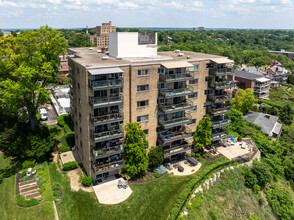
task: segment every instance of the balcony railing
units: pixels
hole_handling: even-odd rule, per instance
[[[187,73],[182,73],[168,74],[164,75],[166,74],[160,74],[159,77],[161,81],[182,81],[189,80],[194,78],[194,73],[192,72],[185,72]]]
[[[212,128],[214,129],[224,127],[230,125],[230,120],[226,119],[225,120],[219,121],[212,121]]]
[[[166,97],[173,97],[182,96],[191,95],[193,92],[193,87],[189,86],[187,88],[177,89],[171,89],[163,88],[165,89],[160,89],[160,94]]]
[[[115,79],[117,80],[113,80],[97,81],[92,81],[92,85],[90,85],[88,86],[92,89],[102,88],[101,89],[117,87],[121,87],[123,84],[122,85],[122,80],[120,79]]]
[[[255,87],[261,87],[270,86],[271,82],[270,84],[270,80],[269,82],[259,83],[255,83]]]
[[[123,144],[122,144],[115,146],[107,147],[100,149],[94,151],[94,155],[96,159],[110,156],[121,153],[124,151],[124,147]]]
[[[218,132],[213,134],[212,135],[212,140],[214,141],[216,141],[226,138],[230,137],[229,136],[227,132]]]
[[[231,94],[227,95],[213,95],[209,94],[208,96],[210,100],[214,101],[216,103],[222,103],[220,102],[230,101],[232,99],[232,95]]]
[[[186,128],[182,131],[172,132],[164,131],[159,133],[159,137],[161,138],[164,143],[169,143],[174,141],[183,139],[192,137],[192,133],[191,129],[187,128]]]
[[[233,69],[231,68],[211,68],[210,70],[209,68],[209,73],[215,75],[223,75],[232,73]]]
[[[177,104],[165,104],[159,105],[160,110],[166,113],[177,112],[175,111],[180,111],[192,108],[193,104],[194,103],[190,100],[185,100],[181,103]]]
[[[222,82],[211,82],[209,83],[209,87],[215,88],[217,90],[225,89],[227,88],[231,88],[235,86],[235,82],[232,80],[228,81]]]
[[[110,131],[101,132],[97,133],[94,133],[94,138],[95,142],[103,141],[105,140],[109,140],[117,138],[123,138],[124,136],[124,132],[123,128],[121,128],[116,130]]]
[[[108,123],[116,121],[123,120],[123,114],[122,110],[120,110],[116,113],[109,113],[111,112],[104,114],[106,115],[101,116],[97,116],[93,118],[95,123]]]
[[[185,112],[185,117],[177,118],[174,119],[162,118],[159,119],[159,123],[163,126],[164,126],[165,129],[176,126],[186,124],[192,122],[192,116],[190,114],[186,113]]]
[[[102,172],[107,172],[123,168],[124,166],[124,161],[122,160],[118,161],[114,161],[116,162],[107,163],[102,165],[97,165],[96,168],[96,174],[98,174]]]
[[[123,100],[122,96],[121,94],[117,96],[103,97],[90,98],[90,103],[93,107],[94,104],[94,107],[102,105],[120,104],[122,104]]]
[[[164,158],[167,158],[173,155],[174,155],[185,152],[192,149],[191,146],[192,145],[186,144],[182,145],[174,146],[168,149],[164,150]]]
[[[223,115],[231,112],[231,111],[230,107],[216,108],[210,107],[212,108],[208,108],[207,111],[211,114],[215,116],[219,115]]]
[[[271,87],[264,87],[266,88],[255,89],[254,92],[258,93],[265,92],[269,92],[270,88]]]

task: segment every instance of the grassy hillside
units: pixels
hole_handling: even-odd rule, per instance
[[[191,199],[191,204],[186,207],[188,214],[187,219],[236,219],[242,219],[247,220],[251,214],[254,214],[262,219],[268,219],[266,220],[276,219],[276,218],[271,209],[267,203],[264,196],[260,194],[255,194],[251,189],[247,188],[244,184],[244,178],[241,172],[242,167],[231,171],[225,171],[211,189],[205,190],[203,194],[199,193],[196,194],[196,197]]]

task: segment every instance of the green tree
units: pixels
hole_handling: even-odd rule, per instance
[[[151,147],[151,148],[148,154],[149,158],[149,166],[152,168],[158,166],[162,164],[164,160],[163,155],[163,147],[159,145],[160,146],[155,146]]]
[[[141,127],[139,123],[129,123],[125,126],[126,134],[124,145],[125,156],[124,167],[128,172],[134,176],[139,176],[143,174],[147,168],[148,166],[148,162],[147,149],[149,145],[148,141],[146,140],[146,136],[145,132],[141,129]]]
[[[282,108],[279,113],[280,120],[284,123],[288,125],[290,125],[293,121],[294,114],[292,109],[289,103],[282,107]]]
[[[199,148],[197,149],[202,149],[206,146],[210,144],[211,144],[212,140],[212,136],[211,138],[212,133],[211,128],[212,124],[211,120],[209,116],[205,116],[200,120],[195,133],[193,134],[194,138],[194,145]]]
[[[56,77],[56,72],[57,72],[60,60],[58,55],[66,52],[65,49],[67,45],[65,38],[57,31],[46,26],[34,31],[24,31],[16,37],[10,36],[6,38],[0,37],[0,56],[2,60],[0,64],[0,106],[10,112],[18,112],[19,114],[24,116],[30,121],[31,129],[35,129],[36,125],[36,116],[38,108],[50,100],[49,93],[45,88],[47,86],[47,82]]]
[[[242,89],[238,90],[235,96],[231,101],[231,106],[239,111],[240,111],[244,114],[253,109],[255,101],[255,100],[252,89],[249,88],[245,90]]]
[[[261,188],[264,188],[266,184],[271,182],[272,178],[272,174],[271,174],[269,166],[265,163],[260,162],[256,160],[254,160],[252,170],[254,174],[255,174],[257,178],[258,184]]]
[[[289,74],[288,77],[288,83],[292,84],[293,86],[294,84],[294,74]]]

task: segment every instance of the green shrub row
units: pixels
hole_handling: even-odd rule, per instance
[[[66,125],[65,123],[64,128],[65,132],[68,133],[72,132],[72,131],[67,123]]]
[[[55,201],[60,200],[61,196],[60,192],[60,188],[58,184],[54,184],[52,187],[53,195]]]
[[[71,124],[71,116],[67,114],[63,114],[63,115],[58,116],[57,120],[58,124],[62,127],[64,127],[65,132],[68,133],[72,132],[72,129],[70,128]]]
[[[89,176],[85,176],[82,178],[82,182],[84,186],[89,186],[93,185],[92,178]]]
[[[78,165],[77,162],[73,161],[69,162],[68,162],[64,164],[63,165],[63,170],[66,171],[72,170],[77,168]]]
[[[24,207],[28,207],[36,205],[39,203],[39,200],[34,198],[28,199],[30,200],[25,200],[25,198],[21,195],[16,195],[16,203],[20,206]]]
[[[58,151],[59,153],[63,153],[71,150],[72,149],[68,146],[61,146]]]
[[[207,179],[211,176],[206,174],[211,174],[217,172],[222,169],[229,166],[236,164],[237,163],[233,161],[229,161],[229,160],[223,157],[222,157],[218,159],[210,162],[205,163],[200,171],[196,173],[195,178],[192,179],[187,185],[185,189],[184,189],[175,203],[170,213],[169,219],[175,219],[180,209],[188,195],[189,195],[190,191],[194,184],[195,184],[199,181],[200,181],[194,189],[195,189],[200,185]],[[211,170],[215,168],[217,167],[219,167],[218,168],[212,171]],[[203,180],[200,179],[203,178]],[[207,175],[206,177],[204,176]]]
[[[272,102],[265,100],[256,99],[258,104],[265,103],[272,106],[279,108],[282,108],[282,105]]]

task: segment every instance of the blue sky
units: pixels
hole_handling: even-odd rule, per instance
[[[111,20],[113,24],[119,27],[192,27],[203,26],[213,28],[261,28],[284,29],[294,29],[294,0],[170,0],[172,1],[164,0],[0,0],[0,28],[37,28],[47,24],[52,27],[57,28],[66,28],[83,27],[87,26],[92,27]]]

